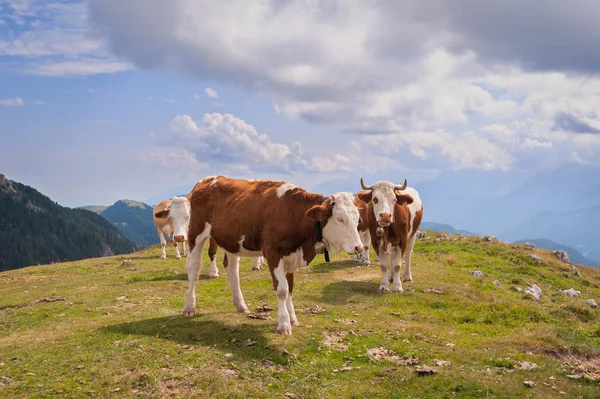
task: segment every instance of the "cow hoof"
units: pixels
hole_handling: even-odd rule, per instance
[[[253,267],[252,270],[255,271],[261,270],[261,267]]]
[[[390,292],[389,288],[388,287],[380,286],[378,290],[378,292],[383,293]]]
[[[365,267],[366,266],[370,266],[371,264],[371,262],[364,262]]]
[[[166,255],[162,255],[161,254],[160,259],[166,259]]]
[[[243,308],[245,309],[237,310],[241,313],[243,313],[247,314],[251,313],[247,308]]]
[[[398,293],[402,293],[404,291],[403,288],[399,287],[394,287],[392,290],[393,292]]]
[[[180,254],[179,256],[176,256],[176,259],[181,259],[181,258]]]
[[[195,315],[195,311],[193,310],[184,310],[183,315],[186,317],[193,317]]]
[[[209,274],[209,277],[212,278],[217,278],[221,276],[218,274]]]
[[[291,321],[291,324],[295,326],[299,326],[300,324],[298,320],[293,320],[295,321]]]
[[[404,277],[403,282],[411,282],[413,281],[412,277],[410,278],[405,278]]]
[[[290,328],[284,328],[282,329],[278,329],[278,333],[282,335],[292,335],[292,329]]]

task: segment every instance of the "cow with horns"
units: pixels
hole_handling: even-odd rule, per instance
[[[405,264],[404,273],[404,282],[412,282],[411,265],[412,254],[416,239],[416,233],[423,217],[423,206],[419,194],[415,189],[407,187],[406,178],[403,185],[396,185],[387,181],[381,181],[369,186],[361,179],[361,186],[364,191],[360,191],[355,195],[362,201],[368,204],[367,215],[368,228],[372,245],[378,257],[382,274],[379,292],[388,292],[391,280],[393,292],[403,292],[402,283],[400,279],[400,271],[403,259]],[[388,279],[388,266],[390,270],[390,278]]]
[[[292,292],[294,285],[294,274],[298,268],[305,266],[321,251],[360,253],[363,249],[358,232],[359,212],[353,202],[352,193],[338,193],[328,197],[308,192],[301,188],[287,183],[262,180],[254,181],[235,179],[220,176],[199,181],[190,195],[191,216],[188,234],[190,249],[187,266],[189,286],[184,305],[184,316],[194,316],[196,300],[195,286],[201,265],[202,248],[207,239],[214,239],[218,245],[226,251],[227,263],[226,269],[234,304],[239,312],[249,312],[239,285],[239,257],[264,255],[270,270],[274,289],[278,300],[278,332],[285,335],[292,334],[292,324],[298,324],[292,300]]]

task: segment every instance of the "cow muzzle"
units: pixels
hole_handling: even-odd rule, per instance
[[[380,212],[379,217],[377,220],[378,225],[382,227],[386,227],[392,224],[393,220],[392,219],[392,215],[389,213],[381,213]]]
[[[178,243],[184,242],[185,238],[185,236],[181,235],[178,235],[174,236],[174,241]]]

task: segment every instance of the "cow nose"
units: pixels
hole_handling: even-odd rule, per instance
[[[380,213],[378,222],[380,223],[384,223],[388,224],[391,223],[392,219],[392,215],[391,214],[386,212],[387,213]]]
[[[365,248],[361,245],[357,245],[356,247],[355,245],[355,253],[362,253],[364,249]]]
[[[184,240],[184,236],[182,235],[178,235],[174,236],[174,241],[177,242],[183,242]]]

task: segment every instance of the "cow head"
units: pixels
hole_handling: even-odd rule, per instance
[[[344,251],[350,254],[360,253],[364,250],[359,236],[357,227],[359,222],[359,212],[353,201],[353,194],[342,192],[329,197],[320,205],[315,205],[307,211],[307,216],[322,223],[323,240],[328,250],[333,253],[338,253]]]
[[[172,220],[173,226],[173,238],[175,242],[184,242],[187,238],[187,232],[189,224],[191,206],[189,200],[184,197],[176,197],[173,198],[170,206],[162,211],[155,213],[155,217],[160,218],[168,217]]]
[[[361,177],[361,185],[364,191],[357,193],[358,197],[363,201],[368,203],[372,202],[374,216],[379,226],[384,227],[393,224],[394,207],[396,203],[400,204],[405,203],[409,204],[413,202],[413,198],[409,195],[398,192],[404,190],[407,186],[406,178],[403,185],[396,185],[387,181],[380,181],[368,187]]]

